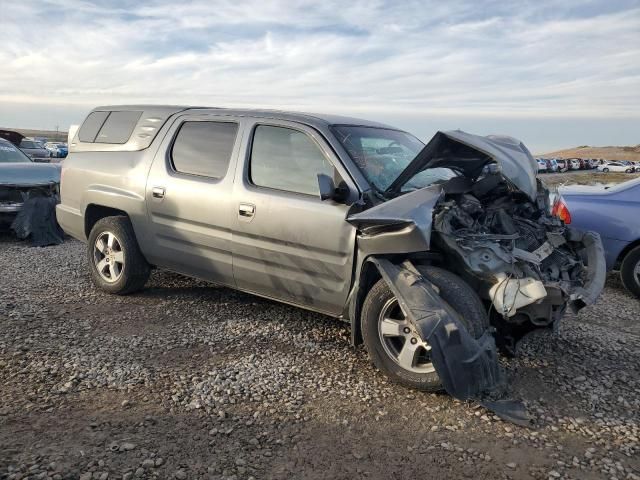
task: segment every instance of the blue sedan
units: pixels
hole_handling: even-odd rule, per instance
[[[567,186],[559,188],[559,197],[553,206],[554,214],[568,224],[586,231],[595,231],[599,233],[603,242],[608,270],[619,270],[622,282],[627,290],[640,297],[640,177],[614,186]]]

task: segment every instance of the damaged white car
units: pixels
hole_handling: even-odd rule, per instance
[[[524,146],[512,138],[480,137],[460,132],[439,132],[426,146],[410,134],[382,124],[347,117],[275,111],[136,105],[100,107],[91,112],[70,143],[70,153],[65,162],[57,218],[66,232],[86,242],[89,270],[96,286],[113,294],[126,294],[143,288],[152,267],[165,268],[340,318],[351,323],[353,344],[364,343],[375,365],[395,381],[422,390],[444,389],[458,398],[478,397],[501,383],[496,343],[511,352],[520,338],[534,328],[555,328],[567,306],[578,309],[595,301],[604,285],[605,265],[599,236],[570,229],[550,214],[548,192],[536,177],[537,163]]]

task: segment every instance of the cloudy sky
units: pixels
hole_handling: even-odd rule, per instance
[[[0,125],[25,128],[62,128],[81,122],[87,111],[98,104],[155,103],[264,107],[348,114],[390,123],[406,129],[426,140],[438,129],[460,128],[478,134],[504,133],[519,137],[536,152],[567,146],[640,144],[640,1],[610,0],[469,1],[357,0],[245,0],[157,1],[115,0],[94,3],[82,0],[21,0],[3,5],[0,25]]]

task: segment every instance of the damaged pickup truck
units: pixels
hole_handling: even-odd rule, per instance
[[[445,389],[457,398],[478,398],[501,383],[497,347],[510,352],[524,335],[537,328],[555,328],[567,307],[577,310],[594,302],[605,284],[605,262],[598,234],[573,230],[551,215],[548,191],[536,177],[537,164],[523,144],[509,137],[481,137],[458,131],[438,132],[426,146],[408,133],[378,123],[343,117],[285,112],[143,105],[96,108],[74,136],[64,165],[58,219],[66,232],[87,242],[87,259],[94,284],[109,293],[126,294],[143,288],[152,267],[164,268],[340,318],[351,323],[353,344],[364,343],[375,365],[397,383],[423,390]]]
[[[62,234],[55,220],[55,206],[59,200],[60,167],[56,165],[36,163],[10,142],[0,137],[0,229],[11,228],[21,240],[31,236],[32,244],[41,246],[62,242]]]

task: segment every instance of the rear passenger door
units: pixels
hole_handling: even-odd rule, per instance
[[[234,206],[231,200],[234,173],[241,133],[241,120],[229,117],[205,116],[184,116],[178,118],[167,134],[152,164],[146,186],[146,201],[152,244],[147,250],[147,255],[152,263],[169,269],[223,284],[234,285],[231,256],[231,227],[235,223]]]
[[[238,165],[234,190],[234,211],[233,254],[234,276],[238,288],[335,315],[340,314],[347,298],[351,280],[356,230],[345,221],[349,207],[331,200],[321,201],[319,197],[317,174],[322,173],[332,176],[338,185],[343,179],[351,189],[356,190],[342,165],[321,135],[309,127],[292,122],[269,120],[264,119],[246,127],[248,140],[240,156],[244,164]]]

